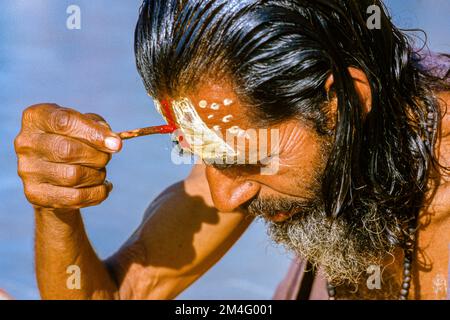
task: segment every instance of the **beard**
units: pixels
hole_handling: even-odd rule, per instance
[[[267,217],[274,216],[278,212],[296,212],[292,217],[283,222],[275,222],[265,219],[270,237],[275,243],[281,245],[298,256],[307,260],[316,268],[320,268],[320,271],[330,284],[337,286],[345,284],[358,286],[362,275],[366,274],[368,267],[372,265],[381,266],[386,254],[391,254],[397,246],[393,240],[401,236],[400,221],[391,215],[385,215],[374,200],[364,199],[361,209],[353,208],[351,214],[343,214],[335,218],[330,218],[326,213],[323,198],[317,196],[313,199],[300,201],[296,199],[284,198],[258,198],[251,201],[247,208],[249,213],[258,217]],[[399,235],[385,230],[398,230]]]

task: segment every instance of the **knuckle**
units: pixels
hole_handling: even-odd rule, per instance
[[[49,108],[55,108],[55,110],[58,106],[54,104],[38,104],[27,107],[23,112],[22,115],[22,125],[25,126],[35,120],[35,115],[39,114],[42,110]]]
[[[70,160],[74,153],[76,148],[75,147],[73,143],[67,139],[63,137],[58,137],[55,142],[53,151],[55,159],[59,161],[65,161]]]
[[[66,132],[70,129],[73,124],[74,119],[72,115],[72,113],[69,109],[61,108],[57,108],[52,112],[49,120],[49,124],[52,129],[57,132]]]
[[[22,158],[19,158],[17,168],[18,166],[18,174],[20,178],[25,179],[30,173],[31,172],[29,162]]]
[[[22,155],[30,155],[38,153],[38,146],[40,142],[41,135],[38,133],[21,132],[19,135],[17,135],[14,141],[14,148],[17,155],[19,157]]]
[[[80,167],[74,166],[67,166],[62,169],[62,174],[64,181],[69,185],[74,186],[78,185],[81,182],[83,174],[82,175],[82,170]]]
[[[32,184],[27,183],[25,184],[24,185],[24,193],[26,198],[31,204],[38,205],[42,205],[41,201],[41,196],[36,187]]]
[[[68,204],[69,205],[77,205],[82,204],[83,200],[84,200],[83,193],[82,189],[68,189],[64,192],[63,196]]]
[[[99,142],[104,140],[104,132],[98,128],[97,128],[93,126],[91,127],[87,127],[85,131],[87,136],[91,142]]]
[[[84,203],[85,199],[84,194],[85,193],[81,190],[76,189],[72,196],[72,201],[74,205],[78,205]]]
[[[22,132],[18,135],[17,135],[14,141],[14,147],[17,154],[21,153],[22,152],[23,152],[24,147],[28,144],[25,142],[26,138],[25,136]]]
[[[22,114],[22,120],[25,122],[31,120],[32,117],[35,112],[41,108],[43,107],[39,105],[32,105],[34,106],[30,106],[25,109],[24,110]]]

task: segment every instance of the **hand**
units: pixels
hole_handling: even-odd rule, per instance
[[[105,180],[106,176],[106,166],[110,160],[113,153],[120,152],[122,145],[122,141],[110,128],[103,118],[94,114],[82,114],[74,110],[60,107],[52,104],[39,104],[26,109],[23,114],[21,131],[15,140],[15,148],[18,158],[18,173],[23,181],[25,194],[29,202],[38,207],[60,209],[78,209],[98,205],[107,198],[112,188],[111,184]]]

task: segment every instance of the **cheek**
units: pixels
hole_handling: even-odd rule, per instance
[[[314,130],[307,128],[296,128],[285,131],[281,138],[280,151],[281,149],[280,166],[293,169],[297,172],[302,173],[299,175],[306,177],[314,175],[314,171],[316,171],[324,166],[325,159],[328,157],[328,147],[325,147],[330,143],[326,139],[319,136],[317,134]]]
[[[280,155],[278,172],[274,175],[270,176],[259,176],[258,179],[266,188],[265,193],[269,193],[272,189],[274,193],[278,193],[300,197],[313,197],[317,193],[321,183],[321,177],[325,168],[326,162],[323,146],[316,140],[301,139],[296,141],[289,149],[289,153],[284,152]]]
[[[289,175],[304,184],[314,184],[322,175],[326,165],[327,152],[322,145],[315,141],[307,144],[297,151],[297,156],[293,156],[284,162],[280,162],[280,168],[286,167],[290,173]]]

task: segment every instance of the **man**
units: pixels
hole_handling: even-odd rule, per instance
[[[271,237],[297,254],[304,262],[296,265],[285,283],[289,288],[280,287],[277,298],[436,298],[436,279],[447,279],[448,251],[450,224],[446,168],[449,164],[449,118],[445,109],[450,97],[445,80],[449,70],[445,55],[433,60],[425,59],[413,51],[405,36],[393,26],[385,12],[381,10],[381,29],[367,28],[367,8],[374,4],[383,7],[378,1],[334,0],[313,1],[249,0],[237,1],[215,0],[144,0],[136,30],[136,53],[137,65],[149,94],[169,124],[180,131],[176,138],[182,150],[193,152],[205,162],[196,166],[188,178],[164,191],[148,208],[142,224],[117,253],[103,262],[97,257],[84,230],[80,209],[99,204],[107,198],[113,185],[105,181],[107,163],[123,144],[102,117],[48,104],[34,105],[24,112],[22,130],[15,141],[19,170],[28,200],[34,205],[36,221],[36,271],[42,298],[50,299],[172,299],[196,280],[221,258],[247,228],[255,216],[266,219]],[[371,291],[366,284],[366,270],[377,265],[382,272],[381,287]],[[78,291],[68,287],[66,269],[75,265],[82,274]],[[248,137],[247,143],[241,149],[224,138],[232,132]],[[245,136],[252,130],[276,132],[279,139],[264,140],[264,135]],[[301,273],[310,269],[317,271],[317,279],[307,280]],[[258,147],[251,162],[248,144],[255,142]],[[276,143],[269,154],[260,150]],[[232,163],[244,152],[244,162]]]

